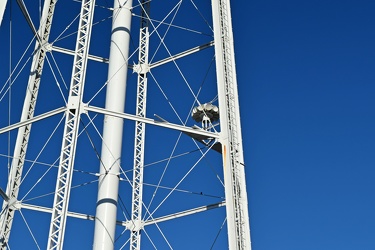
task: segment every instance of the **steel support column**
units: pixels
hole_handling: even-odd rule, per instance
[[[248,205],[245,180],[244,162],[240,121],[237,83],[235,67],[233,40],[230,7],[230,0],[212,0],[212,10],[214,29],[215,53],[218,90],[218,95],[220,111],[220,121],[221,137],[224,173],[227,220],[229,249],[234,250],[251,250],[250,231],[250,225],[248,211]]]
[[[63,249],[64,237],[68,208],[74,163],[77,141],[80,115],[81,113],[82,100],[86,71],[91,32],[95,0],[83,0],[82,3],[78,31],[73,65],[71,82],[68,100],[67,109],[65,113],[65,124],[61,152],[57,178],[54,200],[51,219],[48,243],[47,249]]]
[[[106,115],[104,119],[103,138],[101,156],[100,174],[98,188],[98,195],[96,209],[94,240],[94,244],[93,249],[109,250],[114,248],[115,231],[119,182],[119,171],[121,154],[123,127],[123,119]],[[110,111],[123,112],[125,104],[125,96],[127,76],[130,35],[131,14],[132,0],[115,0],[114,5],[109,63],[108,74],[108,78],[105,108]]]
[[[134,156],[133,176],[132,197],[132,212],[130,226],[130,250],[139,250],[141,245],[141,231],[143,227],[142,214],[142,206],[143,202],[142,198],[143,190],[143,178],[144,156],[145,130],[145,123],[138,121],[135,124],[135,133]],[[139,53],[139,61],[137,66],[134,70],[138,73],[137,98],[136,115],[142,117],[146,117],[147,86],[147,73],[149,70],[148,60],[149,44],[149,14],[150,2],[147,0],[141,0],[141,25],[140,30]]]
[[[28,81],[27,89],[20,121],[23,122],[27,121],[33,118],[37,99],[39,90],[40,80],[47,51],[46,47],[49,38],[55,6],[57,0],[44,1],[43,10],[38,34],[40,38],[36,40],[35,51]],[[0,219],[0,249],[6,249],[8,242],[14,216],[15,208],[14,206],[17,201],[23,169],[31,128],[31,123],[19,128],[18,132],[11,165],[10,175],[8,180],[6,193],[10,199],[8,203],[4,201],[3,206],[4,212]]]

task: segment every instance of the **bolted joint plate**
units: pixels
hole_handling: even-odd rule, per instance
[[[150,67],[149,64],[135,64],[133,67],[133,73],[144,74],[148,73],[150,71]]]
[[[144,221],[138,220],[130,220],[126,222],[126,228],[131,231],[133,232],[135,231],[139,231],[143,229],[144,227]]]
[[[79,108],[80,100],[79,96],[70,96],[68,100],[67,107],[69,109],[75,109]]]
[[[52,50],[52,44],[50,43],[46,43],[48,42],[44,43],[42,47],[48,52],[51,52]]]
[[[21,208],[21,202],[17,200],[17,199],[13,197],[14,198],[10,198],[8,202],[8,207],[15,210],[20,210]]]

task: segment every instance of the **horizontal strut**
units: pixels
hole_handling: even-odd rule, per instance
[[[148,124],[154,125],[171,129],[177,130],[183,132],[199,135],[214,139],[219,139],[219,134],[217,133],[209,132],[202,129],[196,129],[188,127],[181,125],[165,122],[159,122],[149,118],[145,118],[134,115],[123,113],[111,111],[102,108],[91,106],[85,106],[83,109],[87,111],[90,111],[112,116],[130,120],[142,122]]]
[[[52,45],[51,50],[54,51],[70,55],[74,55],[75,53],[75,51],[64,48],[59,47],[55,46],[53,46]],[[108,63],[108,59],[106,58],[93,55],[88,55],[88,59],[95,61],[101,62]]]
[[[180,212],[164,216],[157,218],[151,219],[145,222],[144,224],[145,226],[162,222],[173,219],[189,215],[197,213],[202,212],[213,209],[218,208],[225,206],[225,201],[223,201],[221,202],[205,206],[203,206]]]
[[[192,48],[188,50],[181,52],[177,54],[161,60],[151,64],[150,67],[150,68],[154,68],[170,62],[188,55],[198,52],[202,50],[210,47],[214,45],[214,41],[209,42],[209,43]]]
[[[44,119],[58,114],[61,113],[65,112],[66,108],[65,107],[61,107],[52,111],[39,115],[25,121],[19,122],[6,127],[0,129],[0,134],[2,134],[21,127],[27,125]]]
[[[166,221],[173,219],[182,217],[197,213],[202,212],[213,209],[218,208],[225,206],[225,201],[205,206],[203,206],[176,213],[149,220],[144,223],[144,226],[150,225]],[[26,209],[36,211],[47,213],[52,213],[52,209],[47,207],[32,205],[33,204],[20,203],[19,205],[22,209]],[[74,212],[68,211],[67,214],[70,217],[94,221],[95,220],[95,216],[93,215],[85,214]],[[121,221],[117,220],[116,223],[118,225],[124,226],[126,227],[129,223],[131,221]]]

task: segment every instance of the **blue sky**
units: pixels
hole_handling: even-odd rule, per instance
[[[375,242],[373,238],[375,219],[374,211],[375,141],[374,95],[375,91],[375,28],[375,2],[362,0],[354,1],[301,1],[251,0],[247,1],[232,1],[232,11],[240,102],[251,228],[252,246],[254,250],[290,250],[375,249]],[[179,235],[170,232],[180,230],[167,225],[163,230],[169,232],[176,249],[192,249],[199,242],[202,249],[208,249],[223,221],[219,219],[203,235],[187,218],[181,224],[190,231]],[[193,101],[178,74],[171,68],[153,72],[156,79],[167,76],[167,81],[160,81],[171,101],[185,100],[189,105],[184,106],[180,102],[176,107],[183,112],[188,110]],[[168,156],[177,137],[149,127],[150,142],[147,162],[152,162]],[[205,54],[206,67],[197,67],[190,61],[181,61],[181,67],[192,68],[195,73],[189,76],[193,82],[207,82],[200,101],[208,101],[213,99],[210,89],[214,84],[210,76],[204,81],[207,67],[212,58],[212,51]],[[149,117],[153,112],[170,121],[179,122],[155,86],[150,83],[150,100],[158,105],[150,106]],[[95,202],[95,195],[84,197],[84,192],[95,193],[95,183],[72,194],[72,210],[94,214],[89,202]],[[212,189],[199,182],[201,172],[191,176],[191,185],[183,183],[183,189],[221,196],[223,192],[215,181]],[[108,40],[101,38],[109,34],[104,25],[94,30],[92,54],[107,56]],[[88,88],[87,101],[102,85],[106,77],[106,73],[87,76],[92,87]],[[84,150],[87,157],[77,161],[78,169],[93,172],[98,165],[87,161],[89,157],[95,158],[95,151]],[[40,112],[62,105],[62,98],[41,98]],[[177,45],[172,38],[166,41],[173,52],[181,51],[179,45],[188,49],[191,44],[180,38]],[[191,27],[199,27],[200,23],[186,12],[176,23],[187,21]],[[183,145],[177,148],[176,154],[195,149],[189,138],[184,138]],[[31,34],[14,32],[14,43],[18,45],[29,42],[22,37]],[[91,241],[92,223],[84,221],[85,234],[80,237]],[[204,197],[204,200],[191,200],[191,204],[199,205],[216,202],[216,198]],[[43,130],[48,126],[51,132],[60,117],[45,125],[35,126],[36,131]],[[173,208],[179,209],[181,199],[175,198],[165,209],[166,213]],[[46,184],[36,193],[53,187],[53,169]],[[193,164],[195,158],[184,158],[176,162],[178,166]],[[59,96],[58,88],[44,88],[41,93]],[[55,153],[42,156],[43,162],[52,162],[59,155]],[[225,237],[220,237],[214,249],[226,249]],[[75,37],[61,41],[60,46],[74,46]],[[206,218],[198,217],[202,225],[219,215],[220,211]],[[38,9],[25,0],[35,21]],[[131,157],[132,147],[132,143],[124,147],[124,157]],[[102,92],[91,102],[96,105],[103,105]],[[75,183],[81,183],[95,179],[83,174]],[[17,87],[16,83],[13,92],[14,109],[17,110]],[[93,128],[88,128],[95,143],[101,145]],[[152,184],[152,176],[160,174],[161,169],[155,168],[147,180]],[[74,15],[73,11],[59,11],[60,17]],[[197,35],[196,45],[210,41]],[[92,71],[103,70],[99,64],[91,63]],[[68,62],[70,57],[55,55],[57,60]],[[160,141],[171,146],[164,152],[160,148]],[[8,152],[2,136],[1,154]],[[172,172],[169,177],[173,187],[174,178],[180,172]],[[19,17],[13,21],[14,28],[18,24],[25,25]],[[60,68],[65,75],[70,73],[71,66]],[[76,220],[71,220],[72,228],[81,228]],[[206,168],[202,168],[204,175],[214,179]],[[125,136],[131,136],[133,129],[128,122],[129,132],[125,132]],[[36,140],[35,147],[41,147],[45,140]],[[128,95],[134,94],[134,85],[129,85]],[[67,235],[74,238],[75,230],[69,229]],[[8,32],[3,22],[1,37]],[[47,229],[39,228],[37,234],[44,235]],[[1,74],[8,71],[3,60]],[[20,15],[15,2],[13,6],[15,15]],[[163,58],[166,52],[161,50],[156,57]],[[48,222],[48,217],[44,216],[37,223]],[[134,106],[131,102],[126,107],[131,113]],[[195,240],[184,241],[183,235]],[[209,8],[209,0],[201,6]],[[5,184],[2,177],[0,184],[3,189]],[[84,143],[88,143],[87,137],[82,136]],[[1,127],[8,121],[1,119]],[[73,240],[68,246],[79,244]],[[40,201],[48,205],[49,199]],[[0,108],[5,111],[7,102]],[[47,78],[52,79],[51,75],[46,71]],[[7,48],[8,44],[4,41],[2,46]],[[191,196],[183,196],[188,202]],[[1,177],[6,170],[2,168]],[[57,137],[55,144],[60,145]],[[135,45],[138,38],[134,37]]]
[[[241,97],[242,124],[244,137],[253,248],[262,250],[275,249],[375,249],[373,237],[375,218],[373,211],[375,207],[373,196],[375,187],[373,179],[375,173],[374,164],[374,94],[375,36],[374,29],[375,19],[373,12],[375,5],[373,1],[247,1],[243,4],[233,0],[234,28],[238,78]]]

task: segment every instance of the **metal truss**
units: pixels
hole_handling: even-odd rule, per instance
[[[63,245],[65,229],[71,185],[78,131],[82,100],[86,71],[90,38],[91,32],[95,0],[83,0],[81,10],[74,60],[71,83],[68,100],[67,109],[65,115],[65,124],[58,173],[51,219],[48,244],[47,249],[62,249]]]
[[[130,38],[130,20],[126,20],[112,26],[112,39],[116,56],[110,55],[110,59],[88,55],[95,0],[82,0],[82,5],[75,51],[49,45],[48,42],[54,7],[57,0],[45,1],[41,26],[38,32],[31,72],[36,72],[30,76],[21,121],[0,130],[0,134],[15,129],[19,129],[9,178],[3,206],[3,213],[0,219],[0,250],[6,250],[15,210],[20,209],[27,209],[51,214],[51,219],[47,249],[63,249],[67,217],[70,217],[95,221],[95,228],[93,249],[113,249],[115,240],[115,226],[120,225],[130,231],[130,250],[141,250],[141,234],[145,226],[156,225],[162,222],[226,206],[226,216],[229,250],[251,250],[250,231],[244,168],[244,161],[240,120],[230,7],[230,0],[211,0],[214,29],[214,41],[205,40],[203,45],[194,47],[174,55],[170,54],[156,62],[149,64],[149,10],[151,0],[140,0],[141,17],[138,64],[129,65],[127,49]],[[153,217],[153,213],[148,217],[142,217],[145,133],[146,124],[183,132],[196,140],[209,140],[221,143],[223,164],[225,197],[217,197],[221,200],[210,205],[203,203],[194,208],[170,212]],[[215,51],[218,97],[220,112],[220,132],[207,131],[203,129],[170,123],[163,120],[154,120],[146,117],[147,79],[150,69],[166,64],[213,46]],[[24,161],[32,123],[65,111],[65,124],[56,185],[52,207],[44,207],[25,203],[17,200]],[[99,178],[98,199],[96,205],[97,212],[95,216],[68,211],[69,201],[79,128],[80,114],[91,112],[105,115],[102,141],[101,168]],[[39,87],[39,82],[47,49],[74,55],[70,89],[67,106],[34,117],[35,105]],[[135,130],[131,212],[130,218],[121,221],[116,218],[118,189],[119,185],[122,135],[122,124],[125,119],[135,121]],[[108,77],[106,108],[101,108],[87,105],[82,102],[87,63],[89,59],[110,64]],[[138,75],[137,84],[136,114],[132,115],[123,112],[124,103],[113,101],[125,95],[127,68],[132,68]],[[133,9],[131,0],[115,0],[113,24],[122,18],[130,19]],[[198,162],[204,158],[213,145],[202,153]],[[117,139],[111,146],[108,137]]]
[[[142,216],[142,211],[143,201],[142,201],[143,185],[144,149],[145,137],[145,123],[137,121],[135,124],[135,134],[134,157],[133,175],[132,198],[132,212],[130,224],[130,250],[139,250],[141,245],[141,231],[143,227]],[[141,0],[141,24],[140,31],[139,54],[139,61],[134,70],[138,73],[137,98],[136,115],[142,117],[146,117],[147,86],[147,72],[149,71],[148,58],[149,34],[149,14],[150,2],[147,0]]]
[[[47,51],[48,43],[55,6],[57,0],[51,0],[49,1],[45,1],[39,31],[35,34],[37,37],[31,70],[32,73],[29,77],[27,90],[21,117],[21,122],[27,121],[33,118],[35,109],[44,62]],[[13,154],[10,177],[8,181],[6,193],[9,198],[8,203],[4,202],[3,207],[4,212],[0,219],[0,225],[1,249],[6,249],[8,243],[14,216],[19,190],[25,158],[27,150],[31,128],[31,123],[26,124],[28,125],[19,128],[16,141],[15,149]]]
[[[229,249],[236,249],[240,250],[247,249],[251,249],[250,236],[250,232],[247,197],[246,192],[243,154],[239,110],[237,83],[235,68],[232,27],[231,21],[230,4],[230,0],[212,0],[215,38],[215,50],[217,71],[220,113],[221,140],[223,156],[226,202],[229,244]]]

